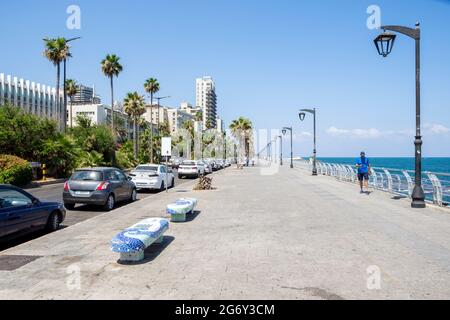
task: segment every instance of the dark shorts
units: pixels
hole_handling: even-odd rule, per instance
[[[369,173],[358,173],[358,180],[361,181],[365,180],[368,181],[369,179]]]

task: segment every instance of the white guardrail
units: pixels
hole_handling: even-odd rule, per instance
[[[369,182],[370,186],[376,189],[388,192],[398,196],[411,197],[414,186],[414,171],[388,168],[373,167]],[[426,196],[426,200],[442,207],[450,207],[450,174],[431,172],[424,172],[422,175],[422,185]],[[338,180],[357,183],[357,174],[356,167],[347,164],[327,163],[318,161],[317,166],[318,174],[334,177]],[[312,161],[305,160],[295,161],[303,169],[312,170]]]

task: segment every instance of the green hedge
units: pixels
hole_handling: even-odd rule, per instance
[[[28,184],[32,179],[32,169],[29,163],[25,160],[15,156],[9,155],[0,155],[0,184],[10,184],[18,186],[22,186]]]

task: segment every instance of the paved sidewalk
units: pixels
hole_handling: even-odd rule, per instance
[[[369,196],[360,194],[357,186],[322,176],[312,177],[305,171],[288,169],[285,165],[277,175],[263,176],[258,168],[246,168],[242,171],[231,168],[214,176],[215,191],[192,192],[192,183],[183,185],[160,197],[143,200],[4,252],[0,255],[28,255],[41,257],[13,271],[0,271],[0,299],[432,299],[450,299],[450,212],[435,208],[412,210],[407,200],[394,200],[386,193],[376,192]],[[172,224],[163,245],[152,247],[146,254],[146,259],[142,264],[130,266],[117,264],[118,256],[109,250],[109,241],[118,232],[142,219],[152,216],[164,216],[165,205],[177,197],[198,197],[200,212],[194,220],[186,223]],[[379,290],[368,290],[368,270],[380,270],[381,286]],[[70,284],[79,267],[80,272],[81,290],[70,290]]]

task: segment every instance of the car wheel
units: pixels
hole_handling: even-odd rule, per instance
[[[137,191],[134,187],[130,196],[130,202],[135,202],[137,199]]]
[[[74,210],[75,206],[75,204],[72,204],[66,203],[65,202],[64,207],[69,210]]]
[[[179,174],[178,177],[179,179],[183,179],[183,176]]]
[[[108,198],[105,205],[104,204],[104,209],[108,211],[110,211],[114,209],[115,203],[115,199],[113,194],[110,194],[108,197]]]
[[[161,183],[160,191],[164,191],[165,189],[165,185],[163,180]]]
[[[47,228],[48,231],[53,232],[59,229],[60,223],[60,219],[58,213],[59,212],[53,212],[49,217],[46,228]]]
[[[175,186],[175,180],[173,177],[171,187],[172,188],[176,187]]]

